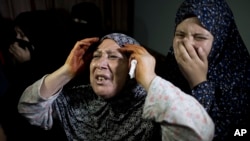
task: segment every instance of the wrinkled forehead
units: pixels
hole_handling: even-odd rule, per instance
[[[103,39],[101,43],[99,45],[97,49],[98,50],[106,50],[119,51],[117,50],[121,47],[113,40],[108,38],[104,39]]]
[[[121,52],[119,49],[121,48],[114,40],[107,38],[105,39],[102,40],[102,41],[94,52],[94,54],[99,55],[97,54],[101,55],[101,54],[103,55],[105,54],[109,55],[113,55],[113,57],[119,57],[117,56],[123,57],[121,56],[125,57],[127,56],[126,54]]]

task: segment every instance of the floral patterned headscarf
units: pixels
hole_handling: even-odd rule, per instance
[[[88,141],[105,140],[109,141],[112,140],[140,140],[145,141],[152,140],[159,140],[161,137],[160,126],[154,122],[150,120],[146,120],[142,118],[143,107],[147,93],[145,89],[135,81],[126,84],[121,92],[114,97],[107,100],[97,96],[90,85],[82,85],[75,87],[71,90],[62,94],[58,97],[54,103],[56,110],[58,116],[62,123],[71,123],[69,124],[64,124],[64,129],[68,140],[90,140]],[[139,44],[136,40],[131,37],[121,33],[112,33],[102,37],[100,41],[102,41],[105,39],[112,39],[121,47],[126,44]],[[65,111],[69,113],[64,114],[60,111]],[[132,134],[135,132],[137,134]],[[69,105],[69,101],[71,101]]]
[[[223,0],[185,0],[179,8],[176,14],[175,27],[185,19],[189,17],[197,17],[200,21],[204,28],[208,30],[214,37],[214,41],[209,56],[209,63],[208,78],[217,81],[221,81],[225,82],[224,86],[229,87],[233,81],[239,85],[239,86],[250,85],[250,83],[247,84],[245,80],[248,78],[248,81],[250,81],[250,57],[247,49],[240,35],[235,22],[234,16],[230,8],[227,3]]]
[[[140,45],[139,42],[136,41],[136,40],[129,36],[122,33],[110,33],[112,34],[105,35],[105,36],[101,38],[101,41],[105,39],[111,39],[113,40],[121,47],[126,44],[133,44]]]
[[[229,6],[225,0],[185,0],[180,6],[176,14],[175,27],[188,17],[197,17],[203,27],[213,35],[214,39],[210,53],[208,56],[208,69],[207,80],[199,84],[192,89],[190,89],[188,82],[184,77],[179,68],[174,55],[173,47],[171,47],[166,57],[166,70],[162,71],[161,74],[164,78],[170,81],[187,93],[191,94],[193,96],[203,105],[210,115],[215,123],[216,127],[215,134],[216,135],[215,140],[224,140],[235,131],[235,127],[239,127],[241,125],[246,125],[249,119],[250,107],[250,56],[237,28],[233,14]]]

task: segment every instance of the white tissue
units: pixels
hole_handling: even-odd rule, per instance
[[[137,64],[137,60],[133,59],[131,62],[130,68],[129,72],[130,78],[131,79],[135,77],[135,69]]]

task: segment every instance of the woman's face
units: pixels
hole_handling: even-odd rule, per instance
[[[192,45],[195,50],[199,49],[197,48],[202,48],[205,52],[207,56],[208,56],[211,50],[213,42],[213,35],[203,27],[202,26],[198,19],[199,18],[193,17],[183,20],[179,25],[177,25],[173,41],[173,45],[175,49],[177,47],[181,44],[184,44],[185,47],[187,44]]]
[[[93,58],[90,64],[90,81],[94,91],[96,94],[104,98],[110,98],[116,95],[123,87],[124,86],[127,79],[129,67],[128,69],[128,59],[125,55],[118,51],[119,45],[114,41],[110,39],[105,39],[98,47],[98,48],[93,54]]]

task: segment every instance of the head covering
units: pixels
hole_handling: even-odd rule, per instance
[[[90,2],[80,2],[82,3],[78,3],[73,6],[71,10],[71,15],[73,19],[77,18],[77,19],[82,20],[84,20],[80,23],[88,25],[95,24],[101,24],[102,18],[101,11],[98,6],[94,3]]]
[[[67,46],[67,36],[64,31],[63,27],[64,23],[63,22],[63,18],[60,17],[60,13],[55,10],[38,10],[34,11],[26,11],[21,13],[15,18],[14,22],[15,26],[18,26],[29,40],[29,42],[32,46],[31,57],[30,64],[31,62],[30,68],[35,69],[33,72],[40,76],[52,71],[58,68],[65,60],[68,55],[69,50]]]
[[[55,109],[62,123],[71,123],[69,124],[64,124],[65,132],[68,138],[68,140],[72,140],[76,139],[81,140],[103,140],[101,139],[110,140],[140,140],[144,141],[153,140],[160,140],[161,136],[160,126],[154,122],[150,120],[146,120],[142,118],[143,107],[147,93],[147,91],[140,85],[134,80],[132,81],[128,81],[122,90],[116,96],[109,99],[104,99],[96,95],[90,85],[84,86],[80,85],[73,88],[73,90],[65,91],[56,99],[54,103]],[[131,37],[121,33],[112,33],[106,35],[101,38],[101,41],[108,39],[112,39],[121,47],[126,44],[139,44],[136,40]],[[70,111],[65,114],[61,114],[61,111]],[[70,106],[69,106],[69,101],[72,101]]]
[[[231,57],[236,55],[241,58],[237,58],[243,61],[242,56],[238,55],[241,54],[247,57],[249,57],[248,52],[236,26],[236,25],[233,14],[230,8],[227,3],[223,0],[190,0],[186,0],[180,7],[176,15],[176,26],[182,21],[186,18],[192,16],[196,16],[200,21],[203,26],[214,36],[214,40],[213,47],[210,54],[209,59],[210,61],[218,59],[221,55],[220,54],[224,52],[229,52],[231,53],[226,53],[231,55]],[[235,50],[239,50],[237,52],[233,51]],[[214,64],[217,61],[213,61]],[[227,58],[230,59],[234,59],[232,58]]]
[[[14,21],[15,22],[15,26],[17,26],[24,32],[25,36],[27,36],[30,41],[30,42],[35,43],[41,40],[45,40],[43,39],[50,35],[49,32],[50,30],[53,34],[52,22],[51,18],[50,20],[49,18],[49,14],[47,14],[47,11],[43,10],[38,10],[36,11],[27,11],[23,12],[18,15],[17,16]]]
[[[237,28],[232,11],[228,5],[225,0],[187,0],[182,3],[177,12],[175,22],[175,27],[185,19],[189,17],[197,17],[200,21],[203,27],[209,31],[214,37],[213,44],[210,53],[208,57],[209,62],[208,79],[219,83],[223,82],[225,87],[230,87],[233,85],[238,85],[239,87],[246,86],[250,86],[250,83],[247,84],[246,77],[250,79],[250,58],[249,53],[245,45]],[[173,55],[173,49],[171,46],[169,53]]]
[[[112,34],[108,34],[101,38],[101,42],[102,41],[105,39],[111,39],[113,40],[121,47],[126,44],[133,44],[140,45],[139,42],[136,41],[136,40],[129,36],[121,33],[110,33]]]
[[[121,47],[126,44],[133,44],[140,45],[138,41],[137,41],[133,38],[129,36],[122,33],[111,33],[107,34],[102,37],[101,36],[100,42],[101,42],[106,39],[111,39],[113,40]],[[89,83],[89,69],[84,70],[84,73],[78,74],[83,76],[78,77],[74,77],[75,81],[73,84],[74,85],[77,83],[81,84],[83,83],[87,83],[85,82]],[[95,43],[97,44],[93,44],[93,48],[90,48],[91,52],[95,50],[99,44],[100,43]],[[128,83],[135,84],[136,82],[136,80],[134,79],[129,79]]]
[[[102,14],[100,9],[95,3],[91,2],[81,2],[72,6],[71,13],[71,33],[70,31],[72,38],[74,44],[77,40],[79,40],[90,37],[98,36],[102,36],[103,32],[103,23]]]
[[[201,25],[213,35],[214,39],[208,59],[209,66],[208,67],[207,81],[200,84],[191,90],[187,81],[182,74],[175,59],[173,48],[171,46],[167,55],[165,64],[167,69],[162,72],[163,77],[172,82],[186,92],[191,94],[198,99],[208,111],[216,125],[216,136],[217,134],[221,141],[226,135],[231,135],[240,124],[245,123],[246,119],[243,123],[244,116],[250,113],[249,109],[250,75],[250,56],[246,47],[237,28],[233,14],[229,6],[225,0],[185,0],[180,6],[176,14],[175,27],[185,19],[191,17],[197,17],[201,23]]]

